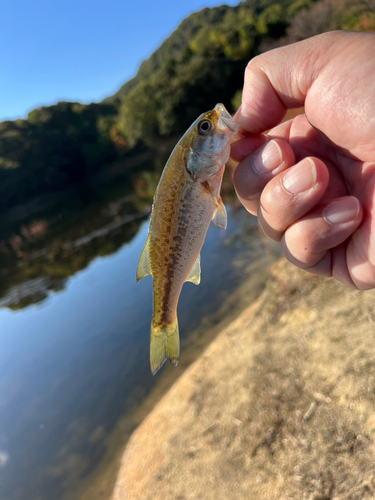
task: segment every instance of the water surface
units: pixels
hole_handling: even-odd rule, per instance
[[[58,231],[49,230],[52,236],[32,252],[26,242],[18,246],[17,272],[9,278],[10,288],[3,293],[0,314],[0,500],[59,500],[69,491],[69,498],[78,498],[75,494],[84,480],[95,472],[105,453],[108,439],[121,418],[152,389],[158,378],[151,376],[149,365],[149,330],[152,310],[151,276],[135,283],[135,271],[140,253],[146,238],[148,223],[143,212],[128,220],[119,208],[124,202],[112,201],[104,206],[115,212],[103,218],[103,204],[99,208],[98,223],[93,227],[70,229],[68,240],[57,236],[69,232],[66,225]],[[223,303],[248,276],[244,263],[261,259],[266,249],[252,228],[254,221],[242,210],[230,214],[227,232],[211,225],[201,257],[202,281],[199,287],[189,283],[184,286],[178,310],[182,346],[192,333],[210,318],[212,322],[218,321],[217,312]],[[22,295],[21,289],[31,293]]]

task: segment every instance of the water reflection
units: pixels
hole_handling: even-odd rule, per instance
[[[149,366],[149,329],[152,311],[151,278],[135,283],[135,268],[147,234],[149,198],[136,200],[121,192],[120,197],[91,205],[80,211],[66,210],[24,223],[20,230],[2,238],[1,271],[3,278],[1,305],[8,306],[0,311],[0,498],[12,500],[43,500],[78,497],[81,484],[95,469],[107,451],[109,438],[120,418],[153,387],[156,379],[151,376]],[[248,275],[245,264],[264,255],[262,243],[250,229],[251,219],[241,211],[234,214],[229,211],[229,230],[225,232],[214,226],[210,227],[202,254],[202,284],[198,287],[188,284],[184,286],[179,305],[179,315],[182,344],[198,328],[204,328],[209,317],[215,322],[219,308]],[[248,241],[238,237],[243,231],[242,224],[249,233]]]
[[[110,186],[100,192],[87,189],[80,192],[74,199],[65,201],[63,205],[56,206],[52,211],[42,213],[39,217],[2,230],[0,234],[0,307],[19,309],[47,298],[50,290],[59,291],[64,289],[66,278],[83,269],[96,257],[111,254],[132,238],[138,230],[141,222],[149,215],[151,206],[151,196],[147,193],[143,198],[133,192],[129,194],[129,182],[124,182],[121,189],[121,183],[116,185],[115,190]],[[113,200],[109,197],[122,194],[126,194]]]
[[[134,368],[147,364],[148,326],[140,311],[150,302],[145,289],[132,293],[136,262],[142,246],[142,234],[110,258],[99,259],[69,279],[62,293],[50,296],[39,306],[33,306],[14,313],[5,309],[0,312],[0,341],[2,348],[0,353],[1,381],[1,413],[0,449],[5,449],[10,458],[0,473],[5,475],[0,482],[6,488],[2,494],[6,498],[52,498],[58,498],[63,492],[63,483],[75,481],[86,473],[100,458],[103,452],[103,439],[123,411],[124,397],[134,386]]]

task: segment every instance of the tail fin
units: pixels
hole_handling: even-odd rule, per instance
[[[150,363],[151,369],[153,376],[161,368],[168,358],[174,366],[177,366],[179,354],[179,333],[177,319],[175,322],[169,325],[163,325],[155,327],[151,325],[150,346]]]

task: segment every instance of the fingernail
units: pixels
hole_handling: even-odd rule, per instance
[[[333,202],[326,207],[323,211],[323,216],[326,220],[328,222],[332,224],[340,224],[344,223],[349,222],[355,219],[358,215],[360,207],[359,203],[357,199],[353,197],[348,197]]]
[[[259,173],[263,174],[271,172],[280,166],[282,162],[282,155],[281,150],[278,144],[274,140],[270,140],[256,156],[254,162],[254,169]]]
[[[283,178],[283,184],[286,190],[293,194],[299,194],[312,188],[316,183],[317,176],[316,171],[315,165],[310,158],[306,158],[297,165],[289,169],[285,174]]]

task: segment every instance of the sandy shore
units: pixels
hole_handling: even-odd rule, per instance
[[[331,280],[316,277],[299,271],[281,259],[274,267],[266,287],[258,299],[216,337],[197,361],[188,368],[135,431],[126,447],[112,500],[137,499],[141,500],[236,499],[356,500],[375,497],[375,291],[357,292]]]

